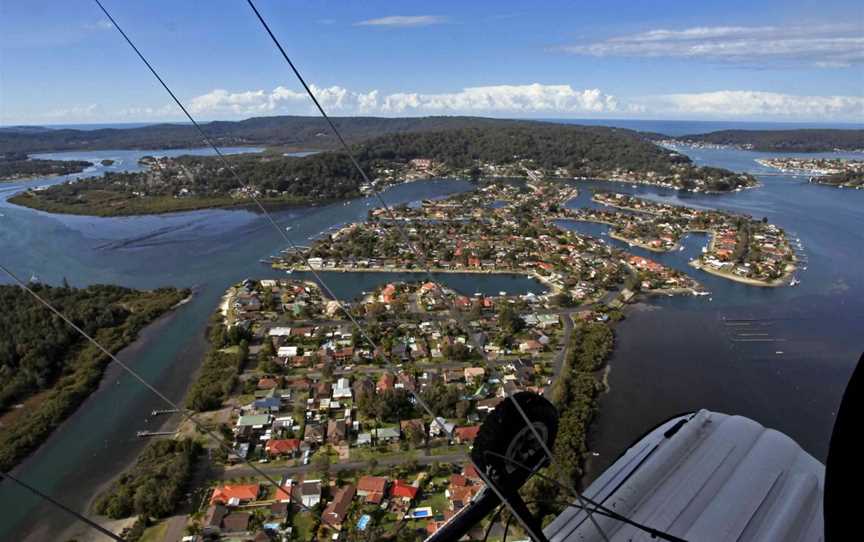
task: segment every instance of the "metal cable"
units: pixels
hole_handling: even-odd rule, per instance
[[[324,109],[278,39],[274,34],[252,0],[246,1],[290,68],[310,98],[337,138],[344,152],[361,176],[367,185],[371,187],[373,194],[384,208],[389,218],[412,253],[417,256],[430,282],[435,282],[429,265],[424,253],[417,248],[379,191],[374,188],[370,179],[336,126]],[[484,362],[488,367],[489,361],[484,348],[480,345],[478,340],[453,303],[448,302],[452,314],[472,342],[475,350],[484,358]],[[542,440],[533,425],[529,423],[535,436],[541,443],[550,461],[554,463],[554,458],[548,448]],[[608,538],[589,512],[589,516],[603,538],[608,542]],[[517,407],[524,418],[524,413],[510,393],[505,390],[507,396]],[[531,530],[518,514],[511,510],[517,517],[530,534]],[[579,493],[572,489],[573,493],[580,499]],[[436,423],[437,418],[430,413]]]
[[[237,181],[243,184],[235,169],[225,157],[222,152],[194,118],[146,58],[119,25],[99,0],[94,1],[162,86],[205,140],[213,149],[219,159]],[[328,293],[332,299],[336,300],[340,307],[367,341],[375,350],[379,350],[376,344],[347,308],[338,299],[309,262],[307,257],[293,242],[284,230],[278,226],[270,214],[253,193],[249,195],[271,224],[280,234],[293,250],[301,256],[316,279]],[[453,434],[447,431],[445,426],[437,418],[435,414],[418,393],[413,390],[409,390],[415,399],[433,420],[452,438]],[[347,144],[321,107],[304,80],[303,85],[338,136],[343,145],[347,148]],[[506,503],[503,495],[491,482],[475,463],[478,473],[487,485]],[[270,35],[278,45],[278,42],[253,4],[249,3]],[[364,179],[368,181],[368,177],[352,155],[352,161]],[[279,487],[272,479],[267,476],[250,462],[246,461],[254,470]],[[376,191],[376,196],[392,217],[392,211]],[[385,362],[391,372],[396,373],[388,359],[384,357]],[[291,65],[299,79],[301,74]],[[526,531],[531,533],[531,529],[525,523]],[[532,533],[534,539],[542,539]],[[284,56],[288,58],[280,46]]]
[[[7,472],[5,473],[0,473],[0,478],[6,478],[42,499],[48,502],[54,506],[71,515],[108,537],[119,542],[125,542],[123,538],[108,530],[92,520],[81,514],[73,510],[64,504],[56,500],[50,496],[19,479],[11,474]]]

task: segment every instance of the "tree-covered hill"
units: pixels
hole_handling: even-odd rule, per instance
[[[827,152],[835,150],[864,150],[864,130],[858,129],[796,129],[794,130],[727,130],[701,134],[688,135],[675,138],[681,141],[689,143],[706,143],[720,145],[740,146],[759,151],[772,152]]]
[[[196,128],[187,124],[159,124],[134,128],[111,128],[92,130],[60,129],[52,130],[12,130],[0,131],[0,152],[24,152],[111,149],[161,149],[198,147],[206,146]],[[273,116],[252,118],[240,121],[217,121],[201,124],[206,132],[219,146],[280,146],[310,149],[333,149],[338,143],[324,120],[319,117]],[[525,122],[474,117],[434,117],[412,118],[338,117],[333,119],[345,138],[351,142],[359,142],[390,133],[430,131],[461,128],[471,126],[496,126]]]

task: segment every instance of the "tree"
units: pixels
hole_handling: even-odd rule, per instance
[[[508,335],[513,335],[524,329],[525,325],[524,321],[508,303],[504,303],[498,313],[498,322],[501,329]]]

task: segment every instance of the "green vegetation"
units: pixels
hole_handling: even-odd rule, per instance
[[[184,489],[191,476],[196,456],[201,453],[201,445],[189,439],[180,440],[157,440],[150,442],[140,454],[135,465],[125,473],[97,498],[93,508],[96,513],[115,519],[125,518],[134,514],[156,518],[166,517],[172,513],[182,498]]]
[[[730,190],[750,183],[753,179],[716,168],[695,167],[686,157],[655,145],[633,131],[603,127],[524,122],[490,122],[485,120],[473,126],[444,130],[389,134],[357,144],[354,149],[360,165],[374,178],[381,178],[383,182],[396,182],[410,174],[414,178],[432,175],[429,171],[412,170],[411,160],[422,158],[431,159],[437,176],[456,176],[476,179],[484,174],[481,168],[488,168],[488,175],[525,175],[525,168],[542,171],[547,176],[612,178],[644,175],[658,179],[674,179],[685,188],[698,184],[712,191]],[[50,212],[107,216],[146,214],[250,204],[252,195],[267,204],[313,204],[359,196],[364,187],[360,176],[346,156],[338,152],[323,152],[302,158],[269,153],[232,155],[227,157],[236,172],[236,177],[217,157],[183,156],[172,159],[142,158],[141,162],[152,167],[142,172],[106,173],[103,177],[52,186],[46,190],[26,192],[10,199],[14,203]]]
[[[210,344],[210,349],[206,354],[198,377],[192,385],[186,398],[187,407],[194,410],[203,411],[218,409],[229,395],[237,382],[237,376],[241,370],[248,356],[248,341],[250,337],[248,332],[236,326],[226,329],[221,320],[221,314],[216,313],[211,320],[208,336]]]
[[[5,309],[0,314],[0,411],[3,430],[0,436],[0,470],[7,470],[40,444],[97,386],[109,359],[70,327],[42,306],[23,290],[14,286],[0,286],[0,302]],[[189,295],[189,291],[165,288],[152,291],[138,291],[116,286],[96,285],[81,289],[35,284],[32,288],[110,351],[115,352],[134,341],[141,329]],[[20,408],[12,409],[18,402],[24,402]]]
[[[26,153],[10,153],[0,154],[0,182],[40,176],[62,175],[81,172],[86,168],[91,166],[92,162],[82,161],[68,161],[37,159],[29,159]]]
[[[34,152],[41,151],[130,148],[139,149],[162,149],[200,147],[202,143],[200,135],[193,126],[178,124],[161,124],[137,128],[124,129],[75,130],[71,129],[54,130],[29,127],[25,130],[0,130],[0,151]],[[246,119],[242,121],[219,121],[201,124],[206,132],[219,146],[275,146],[308,149],[334,149],[338,143],[324,120],[319,117],[273,116]],[[342,117],[334,120],[348,142],[358,142],[390,133],[452,129],[473,126],[493,126],[514,124],[520,121],[489,119],[473,117],[379,118],[369,117]]]
[[[596,410],[596,399],[605,387],[593,374],[601,367],[612,350],[614,343],[614,337],[610,327],[600,323],[586,323],[577,325],[572,335],[566,370],[562,375],[557,386],[554,399],[559,411],[559,429],[554,451],[555,459],[554,467],[556,478],[574,484],[582,473],[582,464],[587,448],[586,438],[588,426]]]
[[[701,134],[682,136],[676,139],[689,143],[707,143],[719,145],[726,145],[743,146],[754,150],[770,152],[776,151],[787,152],[826,152],[836,150],[857,150],[864,149],[864,130],[856,129],[797,129],[793,130],[727,130]]]

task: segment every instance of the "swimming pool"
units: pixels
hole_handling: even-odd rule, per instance
[[[417,518],[426,518],[432,516],[432,511],[431,507],[423,507],[421,508],[416,508],[410,511],[408,515],[412,518],[416,519]]]
[[[369,515],[363,514],[359,519],[357,525],[357,529],[362,531],[363,529],[364,531],[371,518]]]

